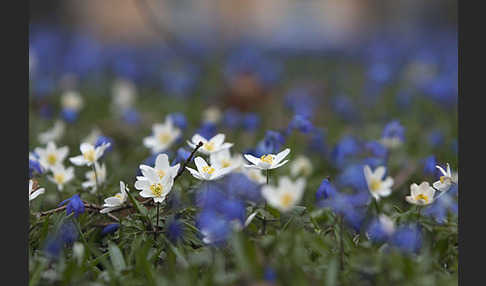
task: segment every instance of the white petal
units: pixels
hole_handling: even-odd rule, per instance
[[[77,156],[69,158],[69,159],[71,162],[72,163],[79,166],[84,165],[85,165],[87,161],[84,159],[83,155],[78,155],[80,156]]]
[[[286,149],[277,154],[275,158],[274,159],[274,164],[278,164],[281,161],[290,153],[290,149],[288,148],[286,148]]]
[[[203,167],[204,167],[208,166],[207,162],[201,157],[196,157],[194,160],[196,166],[198,171],[201,172],[202,172]]]

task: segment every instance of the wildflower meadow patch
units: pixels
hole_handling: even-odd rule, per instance
[[[30,224],[28,236],[30,285],[458,285],[458,259],[457,52],[455,34],[437,33],[434,38],[423,41],[423,37],[408,39],[380,37],[355,49],[306,54],[241,47],[215,59],[209,55],[196,57],[192,62],[179,59],[177,72],[165,64],[175,59],[170,55],[134,48],[130,56],[114,53],[112,47],[83,38],[61,36],[47,28],[32,33],[30,43],[31,56],[29,110],[29,183]]]

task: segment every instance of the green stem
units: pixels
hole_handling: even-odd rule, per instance
[[[154,233],[154,237],[156,241],[157,238],[157,236],[159,229],[159,216],[160,202],[158,202],[157,205],[157,214],[156,229]]]
[[[340,230],[340,270],[343,271],[344,267],[344,248],[343,241],[344,231],[343,216],[341,215],[339,216]]]
[[[374,201],[374,203],[377,217],[380,213],[380,211],[379,207],[378,202],[375,198]]]
[[[263,218],[263,223],[262,234],[264,235],[266,232],[266,227],[267,221],[264,215]],[[268,186],[269,182],[269,171],[267,168],[266,173],[266,183]],[[267,203],[265,199],[264,204],[264,209],[266,212],[267,208]]]
[[[96,192],[98,200],[98,201],[101,205],[102,201],[102,199],[100,193],[98,177],[96,167],[94,162],[92,165],[93,172],[94,172],[96,188]]]

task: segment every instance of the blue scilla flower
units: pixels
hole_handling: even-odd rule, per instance
[[[78,232],[76,228],[76,227],[72,221],[68,220],[62,224],[59,230],[60,236],[63,242],[68,245],[71,245],[77,240],[78,236]]]
[[[33,159],[29,159],[29,178],[32,178],[35,172],[36,173],[40,175],[43,174],[43,169],[38,161]]]
[[[78,117],[78,111],[69,108],[65,108],[61,111],[61,115],[64,120],[69,123],[71,123],[75,122]]]
[[[130,108],[123,111],[122,118],[127,124],[134,125],[138,124],[140,121],[140,116],[139,112],[136,109]]]
[[[235,221],[242,225],[244,224],[246,217],[246,210],[245,205],[241,201],[234,199],[230,199],[222,202],[221,205],[220,209],[221,213],[225,219],[231,222],[231,221]]]
[[[117,223],[113,223],[111,224],[107,224],[109,225],[105,226],[101,232],[101,235],[104,236],[108,234],[111,234],[118,230],[120,226],[121,225]]]
[[[374,218],[369,225],[367,229],[367,233],[371,240],[378,243],[387,241],[390,238],[394,231],[394,226],[392,221],[390,220],[385,216],[379,216],[381,217]]]
[[[327,199],[332,196],[334,196],[337,192],[337,190],[333,184],[326,178],[321,183],[316,193],[316,201],[321,201],[319,200]]]
[[[344,169],[338,176],[336,179],[336,184],[340,187],[350,187],[358,191],[367,190],[367,185],[363,169],[365,164],[351,164]]]
[[[193,67],[188,65],[183,67],[179,67],[175,69],[170,69],[163,71],[162,76],[162,81],[165,91],[171,94],[181,95],[184,96],[189,94],[192,89],[196,84],[198,75],[197,70]]]
[[[217,129],[215,124],[211,122],[204,122],[200,128],[195,132],[208,140],[212,138],[212,137],[216,135]]]
[[[337,96],[332,98],[331,102],[331,106],[334,112],[343,119],[347,121],[352,121],[357,119],[358,113],[353,102],[349,97],[341,95],[342,96]]]
[[[105,136],[99,136],[96,141],[95,144],[95,148],[102,145],[106,143],[110,143],[110,145],[105,151],[105,153],[110,151],[114,148],[113,147],[114,142],[112,138]]]
[[[250,201],[255,203],[259,203],[263,199],[261,195],[261,188],[259,185],[252,181],[245,175],[241,173],[230,173],[224,177],[223,181],[225,193],[231,198],[235,198],[246,201]]]
[[[314,128],[313,124],[311,122],[307,116],[296,114],[293,118],[289,125],[289,129],[292,130],[298,130],[303,133],[307,133],[311,132]]]
[[[309,88],[304,86],[300,86],[290,90],[285,97],[285,106],[295,113],[293,114],[298,114],[303,116],[312,117],[316,103],[315,99],[311,96]]]
[[[179,128],[181,129],[185,129],[187,126],[187,121],[186,117],[183,113],[179,112],[175,112],[168,115],[171,119],[174,125]]]
[[[314,128],[309,137],[309,146],[308,146],[311,151],[316,152],[322,155],[326,155],[328,151],[328,149],[326,143],[326,135],[327,137],[325,130],[320,129],[318,128]]]
[[[357,140],[350,136],[345,136],[338,142],[332,151],[331,157],[335,165],[339,168],[343,168],[350,160],[354,156],[361,152],[361,147]]]
[[[191,151],[186,150],[186,149],[182,147],[177,150],[175,159],[174,160],[171,165],[176,165],[174,164],[180,163],[186,161],[189,157],[191,153]]]
[[[277,278],[277,275],[273,268],[269,266],[267,266],[266,268],[265,266],[264,276],[264,280],[268,281],[269,282],[275,282]]]
[[[46,255],[47,256],[52,259],[57,259],[59,256],[61,252],[63,244],[63,242],[60,236],[56,234],[54,235],[50,234],[52,235],[49,235],[45,242],[43,250]]]
[[[220,245],[224,243],[229,235],[231,231],[231,227],[229,222],[215,212],[211,210],[204,210],[197,216],[196,221],[196,226],[200,231],[203,237],[202,238],[203,242],[207,244]]]
[[[242,122],[242,114],[238,111],[236,109],[230,108],[225,111],[223,115],[223,119],[224,125],[228,127],[229,128],[239,128]]]
[[[168,222],[167,231],[167,236],[172,243],[175,243],[181,239],[184,233],[184,226],[182,222],[177,219],[173,219]]]
[[[226,200],[226,196],[223,189],[218,185],[214,183],[210,182],[205,182],[201,184],[201,186],[196,195],[196,205],[200,208],[205,209],[209,209],[218,210],[221,205],[222,201]]]
[[[441,224],[447,222],[447,215],[449,212],[453,214],[457,215],[458,211],[458,204],[456,199],[454,199],[454,194],[449,190],[448,192],[442,195],[431,205],[424,210],[424,214],[433,218],[436,222]]]
[[[395,120],[393,120],[386,125],[382,133],[382,138],[385,144],[389,147],[393,147],[401,143],[405,140],[405,128],[401,125],[399,121]]]
[[[369,202],[369,195],[365,192],[359,192],[355,194],[346,194],[341,192],[337,192],[333,195],[326,199],[321,200],[318,202],[318,206],[326,208],[329,208],[338,215],[342,215],[347,223],[352,226],[354,230],[358,231],[364,221],[366,212],[365,207]]]
[[[371,153],[373,156],[380,157],[382,158],[387,156],[388,154],[388,150],[384,145],[377,141],[370,141],[365,144],[365,150]]]
[[[436,178],[440,171],[435,167],[439,164],[438,163],[435,156],[433,155],[431,155],[422,160],[424,168],[423,170],[426,175]]]
[[[280,132],[271,130],[266,131],[266,132],[263,140],[259,142],[255,150],[256,153],[258,157],[265,154],[275,154],[280,150],[282,146],[285,142],[285,138]]]
[[[390,239],[391,245],[406,253],[415,253],[419,251],[421,247],[422,243],[422,235],[420,230],[418,226],[410,224],[411,225],[405,225],[398,228]]]
[[[392,69],[387,63],[383,62],[375,62],[371,64],[367,73],[368,78],[375,82],[379,84],[382,84],[390,80],[392,76]]]
[[[257,129],[258,129],[260,122],[260,118],[258,114],[254,113],[248,113],[244,115],[242,121],[242,126],[244,130],[249,131],[253,131]]]
[[[67,203],[66,211],[66,215],[72,214],[73,212],[75,217],[78,217],[78,215],[84,213],[85,209],[83,201],[81,199],[77,193],[70,198],[67,199],[63,201],[58,205],[59,207]]]
[[[374,169],[380,166],[386,165],[386,159],[381,157],[367,157],[362,160],[362,165],[368,165],[373,169]]]

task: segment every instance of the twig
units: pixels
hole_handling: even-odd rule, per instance
[[[177,174],[174,178],[174,182],[185,170],[187,165],[189,164],[192,159],[192,158],[199,148],[203,146],[203,141],[199,142],[195,149],[192,152],[188,158],[183,164],[183,165],[179,170]]]

